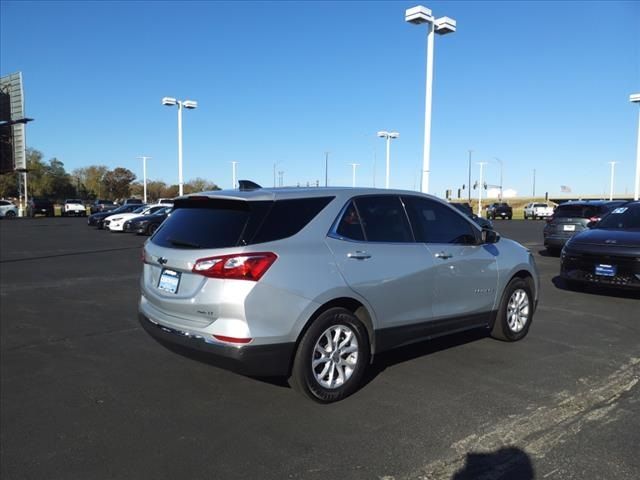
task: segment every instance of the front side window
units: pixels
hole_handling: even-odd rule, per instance
[[[402,197],[417,241],[425,243],[445,243],[469,245],[475,245],[477,241],[474,228],[467,220],[449,207],[433,200],[416,197]]]
[[[369,196],[356,198],[354,202],[360,217],[366,240],[369,242],[382,242],[405,243],[414,241],[413,235],[402,204],[399,197],[387,195],[382,196]]]

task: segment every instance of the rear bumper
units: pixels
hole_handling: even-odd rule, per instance
[[[248,345],[239,347],[215,343],[210,343],[202,337],[196,336],[155,323],[150,320],[144,315],[140,313],[139,320],[142,326],[150,335],[161,343],[179,346],[191,350],[205,353],[207,360],[216,366],[249,376],[287,376],[290,372],[291,363],[295,348],[295,343],[285,343],[254,346]]]
[[[572,235],[552,235],[544,236],[544,245],[546,246],[560,248],[564,246],[567,241],[571,239]]]

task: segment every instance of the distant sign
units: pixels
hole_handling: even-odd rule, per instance
[[[24,119],[24,101],[22,79],[21,71],[0,78],[0,90],[4,98],[8,95],[9,104],[7,109],[2,107],[2,121],[15,122]],[[19,170],[26,169],[26,155],[25,126],[22,122],[11,126],[12,134],[12,142],[13,163],[14,169]],[[5,118],[7,113],[9,118]]]

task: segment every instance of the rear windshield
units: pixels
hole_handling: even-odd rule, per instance
[[[616,208],[606,216],[598,223],[597,228],[610,229],[640,229],[640,204],[632,204],[634,205],[625,206]]]
[[[81,200],[77,199],[70,199],[66,200],[66,203],[71,204],[81,204],[82,202]]]
[[[601,206],[587,205],[561,205],[555,210],[554,217],[557,218],[589,218],[597,216],[602,213],[605,209]]]
[[[544,208],[548,207],[548,205],[543,203],[537,203],[532,206],[534,207],[540,207]]]
[[[306,226],[334,197],[322,197],[272,201],[248,201],[194,197],[176,201],[172,213],[151,240],[156,245],[172,248],[220,248],[261,243],[282,239],[296,234]]]

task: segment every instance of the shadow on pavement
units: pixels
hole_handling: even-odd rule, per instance
[[[533,480],[535,475],[533,465],[529,456],[522,450],[516,447],[504,447],[494,452],[488,453],[468,453],[466,457],[466,462],[464,467],[453,475],[452,480],[479,480],[483,479],[490,480],[506,479]]]

